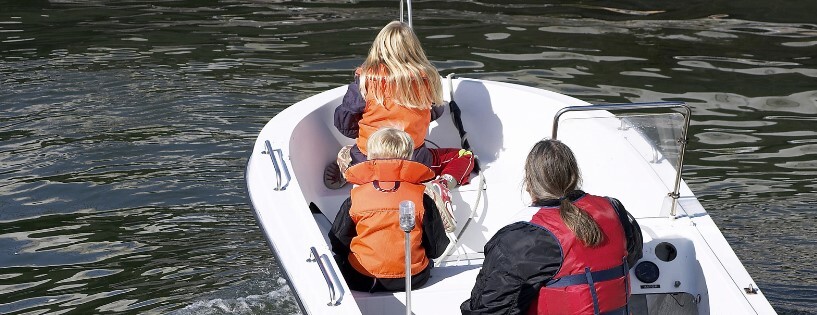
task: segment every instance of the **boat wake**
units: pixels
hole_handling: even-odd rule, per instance
[[[196,302],[173,313],[175,315],[190,315],[241,314],[285,314],[292,315],[301,313],[285,279],[278,277],[276,289],[266,294],[253,295],[231,298],[215,298]]]

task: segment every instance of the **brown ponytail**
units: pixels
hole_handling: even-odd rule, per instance
[[[560,215],[562,219],[578,239],[588,246],[597,246],[604,240],[604,236],[597,223],[583,210],[575,206],[569,199],[565,198],[567,194],[579,187],[581,180],[579,169],[575,157],[569,147],[557,140],[542,140],[533,147],[526,160],[525,167],[525,186],[534,201],[560,198]]]
[[[578,239],[582,241],[586,245],[592,247],[598,245],[604,240],[604,236],[598,225],[588,214],[571,203],[568,199],[564,199],[561,203],[560,208],[560,216],[567,226],[571,229]]]

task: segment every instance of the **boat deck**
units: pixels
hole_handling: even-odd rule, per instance
[[[644,261],[650,261],[660,266],[661,276],[655,283],[632,282],[633,304],[637,309],[676,314],[719,313],[774,313],[761,292],[745,293],[743,289],[755,284],[706,212],[686,185],[681,181],[678,218],[669,216],[667,192],[672,191],[676,166],[652,146],[634,126],[625,125],[606,111],[590,115],[576,112],[561,120],[558,138],[572,148],[582,171],[584,190],[597,195],[616,196],[641,225],[644,236]],[[339,148],[353,142],[332,128],[333,113],[345,91],[345,87],[339,87],[297,103],[279,114],[261,131],[247,168],[248,192],[258,220],[303,310],[309,314],[397,314],[405,311],[405,293],[372,293],[349,291],[333,261],[327,234],[342,202],[349,196],[351,185],[335,190],[326,189],[322,181],[324,165],[334,160]],[[463,123],[483,171],[484,187],[479,189],[480,179],[474,174],[471,184],[451,190],[459,231],[473,211],[473,217],[452,255],[432,271],[432,279],[424,286],[412,292],[412,310],[417,314],[456,314],[460,304],[468,298],[483,260],[482,251],[485,244],[496,231],[514,220],[516,213],[530,203],[522,185],[523,163],[532,144],[550,135],[554,113],[564,106],[580,105],[584,102],[559,94],[529,87],[486,81],[465,79],[454,81],[457,101],[463,110]],[[458,147],[460,141],[447,109],[444,115],[432,123],[427,138],[442,147]],[[673,261],[661,261],[662,243],[672,243],[678,258]]]

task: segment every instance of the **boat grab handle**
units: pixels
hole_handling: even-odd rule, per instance
[[[277,149],[273,150],[271,144],[269,140],[265,140],[266,151],[263,151],[262,154],[269,154],[276,174],[276,187],[273,189],[277,191],[285,190],[288,185],[291,178],[281,150]],[[281,170],[282,168],[287,179],[287,184],[282,186],[282,181]],[[279,167],[278,159],[282,160],[281,161],[281,166]]]
[[[330,300],[327,304],[329,306],[335,306],[340,305],[342,299],[345,292],[342,285],[340,285],[338,277],[331,264],[327,255],[319,255],[315,247],[310,247],[311,252],[310,257],[306,260],[309,262],[316,261],[321,272],[328,286],[329,290]]]

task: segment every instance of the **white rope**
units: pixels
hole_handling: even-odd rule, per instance
[[[475,216],[480,203],[484,188],[485,182],[482,170],[481,169],[478,173],[479,182],[477,190],[477,196],[470,213],[460,232],[456,235],[452,232],[447,232],[446,234],[450,241],[448,246],[443,253],[435,262],[435,266],[438,267],[453,253],[453,251],[459,247],[459,241],[470,223]],[[454,88],[453,81],[454,73],[449,73],[446,77],[448,84],[450,102],[454,102]],[[461,145],[464,146],[467,133],[463,132],[461,139]],[[474,155],[474,161],[478,161],[478,157]],[[456,121],[452,112],[452,120],[453,118],[456,126]]]
[[[485,183],[482,169],[478,172],[479,184],[477,190],[477,196],[470,213],[460,232],[456,235],[452,232],[448,232],[447,235],[450,241],[449,245],[444,252],[435,262],[435,267],[439,267],[445,260],[449,256],[454,252],[452,251],[459,246],[459,241],[462,236],[467,228],[469,224],[475,216],[480,203]]]

